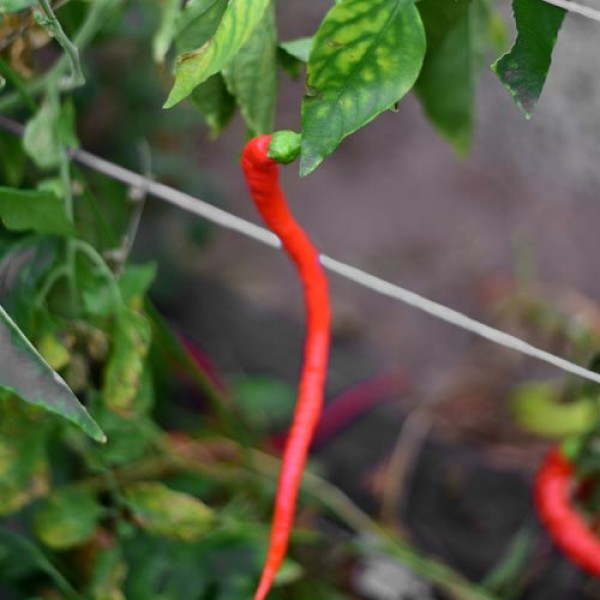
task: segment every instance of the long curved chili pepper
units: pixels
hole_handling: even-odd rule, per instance
[[[571,462],[566,458],[558,447],[554,447],[548,453],[537,474],[534,486],[534,500],[537,511],[550,536],[554,542],[570,560],[589,573],[600,578],[600,540],[589,527],[573,503],[571,491],[575,469]]]
[[[285,556],[292,526],[299,487],[313,433],[321,412],[323,401],[323,391],[327,368],[330,334],[330,310],[327,281],[319,262],[318,252],[300,226],[296,223],[287,206],[283,192],[279,184],[279,166],[268,155],[271,135],[261,135],[250,140],[243,150],[241,163],[253,200],[265,223],[280,239],[285,250],[297,268],[303,287],[307,323],[303,362],[294,417],[284,452],[276,497],[269,545],[265,562],[254,600],[264,600],[271,588],[275,576]]]

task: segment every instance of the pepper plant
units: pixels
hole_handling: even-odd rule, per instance
[[[147,296],[157,273],[153,264],[133,264],[129,257],[143,206],[144,188],[128,190],[73,163],[83,119],[98,85],[95,63],[104,43],[132,38],[152,60],[142,73],[162,95],[165,109],[187,103],[212,136],[218,136],[239,110],[250,137],[274,131],[279,76],[306,77],[304,96],[299,98],[301,129],[291,154],[299,156],[300,175],[309,175],[348,137],[385,111],[402,109],[401,98],[414,90],[431,125],[463,156],[468,152],[474,130],[477,81],[482,69],[505,50],[505,24],[489,0],[341,0],[324,7],[320,26],[299,39],[281,39],[276,24],[281,4],[271,0],[167,0],[122,2],[118,0],[0,0],[0,127],[8,131],[0,136],[0,503],[0,596],[8,598],[126,599],[247,598],[253,594],[267,546],[270,505],[279,461],[252,448],[259,441],[232,398],[221,390],[171,330]],[[327,556],[330,544],[311,524],[311,510],[333,511],[339,520],[377,540],[371,551],[393,555],[455,598],[490,599],[492,593],[388,534],[328,483],[313,475],[305,480],[299,530],[293,535],[294,551],[276,578],[271,598],[348,598],[348,582],[338,574],[371,550],[348,547],[331,559],[328,575],[313,555]],[[491,66],[528,118],[540,96],[564,12],[539,0],[513,0],[517,41]],[[208,406],[202,416],[185,414],[172,400],[174,381],[191,380]],[[152,30],[151,40],[138,33],[146,26]],[[156,101],[155,119],[166,119]]]

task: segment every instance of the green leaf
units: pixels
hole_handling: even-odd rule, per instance
[[[296,393],[294,388],[282,382],[270,377],[258,376],[239,376],[232,383],[231,390],[236,403],[248,424],[257,431],[267,431],[274,426],[288,423],[294,411]]]
[[[178,53],[183,53],[190,52],[204,45],[214,34],[222,18],[229,0],[190,0],[180,14],[177,22],[176,45]]]
[[[0,187],[0,218],[5,227],[12,231],[23,231],[32,230],[39,233],[66,236],[73,236],[77,232],[68,218],[63,200],[51,191],[45,190],[26,190],[4,187]]]
[[[141,407],[136,404],[142,374],[151,339],[151,325],[144,316],[132,310],[123,310],[117,315],[113,329],[111,353],[104,373],[103,397],[106,406],[112,411],[123,416],[133,416]]]
[[[27,122],[23,139],[23,146],[26,152],[36,165],[42,169],[54,169],[60,164],[60,154],[64,146],[74,147],[78,145],[75,133],[75,112],[72,102],[66,102],[57,111],[50,102],[45,101],[33,118]]]
[[[51,494],[40,506],[35,513],[33,522],[35,533],[44,544],[56,550],[63,550],[79,545],[88,540],[105,511],[92,491],[81,487],[70,486],[58,490]]]
[[[26,157],[22,149],[20,138],[0,131],[0,154],[2,157],[2,162],[1,167],[5,181],[9,186],[19,186],[22,182],[25,171]]]
[[[274,4],[270,3],[263,18],[241,49],[223,68],[222,72],[229,91],[236,99],[249,132],[251,136],[272,131],[275,112],[275,107],[277,92],[277,47]]]
[[[344,0],[329,11],[315,36],[307,68],[307,91],[302,103],[302,142],[300,175],[305,176],[316,168],[339,144],[344,138],[359,129],[400,100],[413,86],[421,68],[425,51],[425,35],[419,12],[411,0]]]
[[[35,4],[35,0],[0,0],[0,13],[5,12],[9,13],[14,12],[18,12],[29,8]]]
[[[306,63],[308,62],[313,41],[313,37],[305,37],[281,43],[278,45],[288,54],[300,61]]]
[[[235,113],[236,105],[235,98],[228,90],[222,75],[217,73],[195,88],[190,96],[190,100],[201,112],[209,129],[211,137],[216,138],[230,121]]]
[[[229,0],[225,10],[214,34],[207,42],[193,50],[178,56],[177,60],[174,85],[164,107],[169,108],[188,96],[196,86],[205,81],[212,75],[218,72],[233,58],[248,39],[256,26],[262,19],[270,0],[255,0],[251,3],[247,0]]]
[[[517,30],[517,39],[510,51],[499,59],[492,67],[494,71],[513,97],[528,119],[540,96],[550,67],[553,49],[566,12],[562,9],[548,4],[542,0],[513,0],[513,9]]]
[[[449,141],[460,155],[466,154],[470,146],[474,123],[476,77],[482,62],[482,52],[486,42],[486,26],[489,20],[488,13],[479,0],[423,0],[417,4],[424,24],[427,38],[427,51],[422,69],[415,87],[418,96],[429,119],[443,137]]]
[[[47,363],[26,337],[4,309],[0,305],[0,386],[17,394],[21,399],[64,417],[77,425],[86,433],[97,441],[103,442],[106,438],[102,431],[63,380]]]
[[[599,412],[598,401],[584,397],[568,402],[561,402],[560,391],[554,383],[536,382],[519,386],[513,394],[510,405],[511,414],[518,425],[531,433],[548,438],[559,439],[572,434],[579,435],[589,430],[597,420]]]
[[[152,48],[153,58],[156,63],[162,64],[173,42],[176,33],[177,25],[177,20],[180,14],[180,0],[160,0],[161,10],[161,18],[159,27],[152,41]]]
[[[154,482],[143,482],[130,485],[124,488],[123,493],[128,506],[133,512],[137,523],[144,529],[152,533],[171,538],[187,541],[192,541],[198,539],[212,527],[214,520],[214,515],[211,509],[195,497],[170,489],[162,483]]]

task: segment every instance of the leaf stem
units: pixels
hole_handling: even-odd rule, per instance
[[[78,87],[85,83],[85,79],[82,68],[78,47],[70,40],[56,16],[48,0],[37,0],[44,16],[40,18],[39,13],[36,13],[36,19],[38,23],[46,28],[50,35],[56,39],[65,52],[71,67],[71,86]]]

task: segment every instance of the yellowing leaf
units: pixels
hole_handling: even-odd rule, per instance
[[[150,532],[163,536],[188,541],[196,540],[206,533],[212,525],[214,516],[212,510],[196,498],[187,494],[170,489],[162,483],[154,482],[143,482],[127,486],[124,490],[124,496],[139,525]]]

